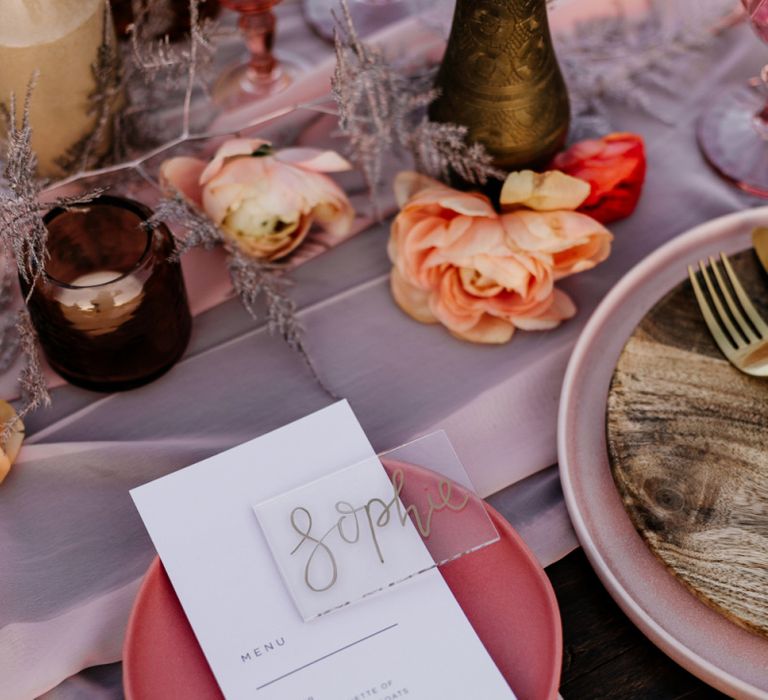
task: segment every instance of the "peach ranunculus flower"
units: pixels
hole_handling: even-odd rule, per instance
[[[593,267],[609,255],[611,235],[603,226],[583,215],[554,208],[562,199],[575,209],[589,193],[589,188],[554,177],[566,186],[559,194],[552,177],[532,179],[523,174],[522,189],[507,190],[507,200],[514,200],[514,210],[499,215],[485,195],[458,191],[416,173],[407,172],[397,175],[395,193],[402,210],[393,222],[388,251],[392,262],[391,289],[398,306],[418,321],[443,324],[457,337],[479,343],[506,343],[518,328],[526,330],[549,330],[575,314],[576,308],[565,293],[555,288],[555,279]],[[540,206],[547,211],[531,211],[527,206]]]
[[[256,139],[236,138],[223,143],[210,162],[190,157],[178,157],[167,160],[161,165],[161,180],[165,188],[176,190],[201,209],[217,225],[228,240],[248,256],[265,260],[276,260],[289,254],[301,244],[314,222],[333,234],[343,236],[348,232],[354,217],[354,212],[344,192],[324,173],[348,170],[351,165],[335,152],[308,148],[293,148],[274,151],[268,142]]]
[[[609,231],[591,217],[573,210],[581,208],[592,192],[590,183],[558,171],[549,171],[540,174],[529,171],[510,173],[505,182],[500,197],[502,212],[501,220],[508,240],[513,247],[550,255],[555,280],[592,268],[607,258],[610,253],[612,237]]]

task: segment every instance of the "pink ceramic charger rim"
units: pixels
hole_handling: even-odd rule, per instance
[[[154,557],[142,580],[129,616],[123,646],[123,687],[125,695],[128,700],[135,697],[135,691],[132,686],[132,675],[126,671],[134,663],[132,653],[134,646],[133,639],[136,634],[141,616],[144,603],[148,598],[147,592],[159,574],[162,564],[158,556]]]
[[[556,650],[553,659],[553,671],[547,696],[548,700],[555,700],[558,696],[563,647],[562,628],[558,602],[550,581],[540,563],[521,537],[506,519],[488,503],[481,501],[484,507],[500,536],[504,535],[516,544],[528,563],[548,601],[549,607],[553,613],[551,633],[555,641]],[[392,459],[383,459],[382,462],[388,465],[402,466],[409,470],[425,473],[435,473],[420,466]],[[455,486],[462,492],[466,492],[465,488],[460,485]]]
[[[768,206],[720,217],[697,227],[667,243],[638,264],[613,288],[593,314],[578,341],[565,375],[559,411],[558,446],[561,481],[569,514],[580,541],[594,569],[614,599],[644,634],[679,664],[720,690],[741,698],[768,698],[767,640],[737,626],[696,599],[647,548],[627,517],[611,476],[605,440],[605,409],[609,384],[618,357],[631,332],[650,308],[667,292],[687,276],[687,267],[707,255],[724,251],[727,255],[750,247],[751,229],[768,221]]]
[[[549,680],[549,691],[547,696],[548,700],[556,700],[559,696],[559,691],[563,650],[563,636],[559,605],[550,580],[539,562],[520,536],[505,518],[488,503],[483,504],[497,528],[505,533],[508,538],[515,542],[528,560],[548,600],[550,607],[554,614],[551,632],[555,640],[555,653],[553,657],[553,672]]]
[[[527,570],[535,579],[539,592],[543,593],[550,613],[548,634],[554,642],[549,665],[551,671],[547,679],[547,689],[541,700],[555,700],[558,696],[563,648],[562,627],[558,603],[550,581],[537,559],[513,527],[490,504],[483,502],[486,511],[499,532],[500,537],[504,537],[514,543],[516,549],[523,557],[527,565]],[[138,635],[144,608],[150,598],[149,594],[162,572],[162,564],[158,556],[154,558],[142,581],[129,617],[123,648],[123,656],[124,668],[123,679],[125,695],[128,700],[137,700],[138,696],[132,682],[133,674],[127,670],[134,666],[134,662],[132,649],[135,648],[134,638]],[[422,467],[394,460],[384,460],[391,464],[402,465],[409,469],[425,473],[431,473]],[[463,486],[457,485],[460,490],[464,490]]]

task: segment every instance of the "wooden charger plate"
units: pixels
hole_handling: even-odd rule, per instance
[[[612,474],[632,523],[654,554],[700,599],[740,625],[768,638],[768,379],[746,376],[729,364],[717,348],[698,309],[690,282],[685,280],[660,300],[640,322],[622,351],[612,379],[607,406],[607,441]],[[752,250],[731,257],[735,270],[760,313],[768,319],[768,280]]]
[[[732,256],[750,247],[752,229],[768,222],[768,207],[757,207],[708,221],[674,238],[641,261],[615,285],[593,313],[575,347],[566,372],[560,404],[558,431],[558,454],[564,497],[576,532],[588,558],[605,587],[634,624],[677,663],[732,697],[754,700],[768,700],[768,639],[732,621],[692,592],[650,548],[632,523],[614,480],[609,461],[606,430],[606,411],[611,381],[625,345],[643,319],[667,292],[674,289],[687,277],[687,266],[722,250]]]

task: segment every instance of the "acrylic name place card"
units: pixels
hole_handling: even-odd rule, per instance
[[[438,432],[389,453],[382,462],[375,456],[253,507],[277,565],[302,617],[307,620],[327,614],[390,589],[433,568],[498,541],[499,535],[484,507],[462,484],[469,481],[444,432]],[[441,474],[398,459],[401,450],[410,454],[418,448],[440,467]],[[460,484],[442,474],[447,473],[460,479]]]
[[[438,570],[433,568],[386,592],[309,621],[303,619],[280,574],[253,507],[338,472],[344,465],[375,464],[375,454],[347,403],[343,401],[250,442],[138,488],[131,493],[226,700],[340,700],[377,695],[418,700],[479,698],[497,700],[515,697],[469,623]]]

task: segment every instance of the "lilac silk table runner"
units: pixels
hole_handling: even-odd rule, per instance
[[[291,352],[248,317],[235,300],[197,316],[189,352],[165,377],[139,390],[103,397],[65,385],[54,390],[54,406],[30,418],[23,456],[0,491],[0,700],[121,698],[119,666],[80,670],[119,661],[128,613],[154,550],[127,493],[130,488],[250,439],[326,405],[330,401]],[[647,186],[639,208],[630,219],[613,227],[616,238],[612,258],[605,264],[562,285],[579,304],[579,316],[552,333],[520,333],[506,347],[479,347],[455,340],[440,327],[418,325],[393,304],[388,289],[387,224],[377,225],[293,272],[293,291],[307,335],[307,345],[320,375],[336,394],[349,399],[376,449],[384,450],[441,427],[447,431],[479,491],[514,524],[545,566],[577,546],[562,501],[556,469],[556,414],[560,385],[573,344],[593,308],[626,270],[661,243],[708,219],[756,204],[719,179],[704,164],[694,137],[694,121],[717,84],[754,75],[761,64],[761,47],[744,26],[727,31],[707,48],[700,69],[662,119],[622,107],[611,114],[616,129],[639,132],[646,140],[649,165]],[[330,47],[310,34],[295,3],[280,7],[280,41],[314,65],[330,54]]]

